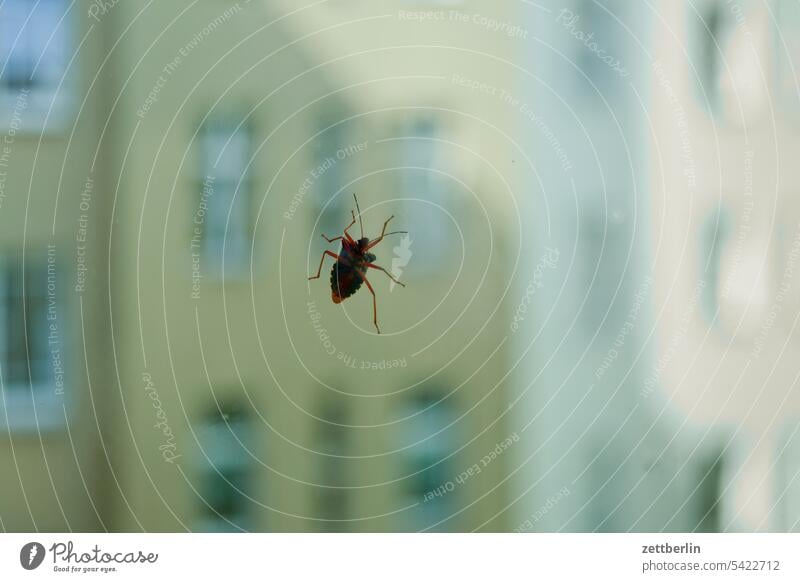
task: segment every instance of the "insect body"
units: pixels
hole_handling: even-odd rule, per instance
[[[357,199],[354,195],[358,216],[351,210],[352,222],[344,229],[342,237],[329,238],[323,234],[323,238],[329,243],[342,240],[341,249],[338,255],[328,249],[323,253],[317,274],[308,278],[310,280],[320,278],[323,264],[326,256],[332,257],[335,261],[331,271],[330,281],[333,303],[338,304],[354,294],[365,284],[373,297],[373,306],[374,324],[378,333],[380,333],[377,317],[377,302],[375,292],[366,275],[369,269],[382,271],[396,283],[405,286],[384,268],[374,264],[376,256],[369,251],[381,242],[385,236],[396,234],[405,234],[404,230],[386,233],[386,229],[389,223],[394,217],[390,216],[385,222],[380,236],[372,240],[363,236],[363,225]],[[360,223],[361,229],[361,238],[357,240],[353,239],[348,232],[355,223],[357,219]]]

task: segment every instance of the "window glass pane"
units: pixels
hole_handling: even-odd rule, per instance
[[[454,478],[453,457],[449,457],[455,449],[456,445],[451,424],[456,417],[447,401],[436,402],[430,394],[411,402],[407,415],[414,415],[403,422],[403,435],[400,446],[404,448],[405,461],[404,474],[408,475],[404,481],[408,504],[420,502],[407,513],[407,529],[415,531],[427,528],[438,530],[453,529],[452,524],[435,525],[452,513],[455,494],[449,491],[436,496],[432,493],[438,491]]]
[[[66,30],[67,22],[66,18],[60,23],[65,13],[65,6],[63,0],[41,0],[31,20],[36,22],[31,35],[31,41],[38,66],[35,72],[35,82],[53,89],[58,85],[64,73],[67,63]]]
[[[577,18],[565,20],[562,24],[573,37],[570,41],[577,52],[576,64],[598,91],[608,98],[608,92],[614,87],[614,83],[621,79],[620,72],[625,70],[625,65],[621,60],[626,53],[624,27],[616,18],[625,19],[620,11],[625,8],[607,0],[582,0],[577,10]],[[585,94],[594,102],[597,98],[594,88],[585,87],[586,80],[578,74],[579,91]]]
[[[26,284],[23,288],[23,270],[21,261],[14,261],[6,264],[5,271],[5,300],[6,312],[5,351],[3,358],[5,386],[12,388],[27,387],[31,382],[35,387],[49,381],[48,366],[46,272],[43,268],[27,266],[24,275]],[[30,383],[28,366],[30,361]]]
[[[243,268],[248,262],[251,245],[250,205],[250,185],[245,169],[251,153],[249,133],[245,127],[237,128],[238,120],[217,119],[209,122],[200,134],[202,175],[211,177],[211,195],[205,197],[208,207],[203,226],[204,248],[204,260],[213,270],[220,270],[224,265],[225,273]]]
[[[4,85],[13,89],[21,88],[27,86],[34,62],[30,49],[28,38],[29,29],[25,26],[25,22],[30,12],[31,3],[18,0],[9,0],[0,10],[0,46],[2,50],[0,58],[5,65],[5,69],[2,80]]]
[[[320,458],[318,466],[319,486],[315,492],[317,509],[316,516],[324,520],[320,524],[320,529],[331,532],[344,531],[348,525],[342,521],[348,516],[348,490],[342,488],[346,483],[348,459],[342,457],[347,454],[347,429],[343,425],[347,421],[344,407],[329,401],[321,417],[328,421],[319,420],[317,429],[318,449],[323,454]]]
[[[221,414],[217,411],[197,427],[198,441],[202,451],[198,458],[199,490],[203,498],[200,503],[197,529],[203,531],[239,531],[251,527],[249,516],[251,502],[245,496],[250,487],[252,460],[247,448],[249,440],[247,417],[240,410],[234,410]]]
[[[424,253],[419,253],[414,257],[416,265],[435,269],[452,249],[453,226],[447,214],[450,210],[448,200],[448,179],[440,172],[448,172],[441,151],[446,145],[436,140],[442,138],[440,128],[433,118],[416,119],[411,125],[409,134],[405,144],[404,196],[408,199],[406,203],[408,224],[413,226],[411,240],[415,247],[426,249]]]
[[[15,90],[26,88],[54,90],[63,75],[66,64],[67,35],[66,22],[60,22],[66,11],[64,0],[41,0],[37,6],[33,0],[6,0],[0,11],[0,63],[5,63],[5,70],[0,80],[6,89]]]

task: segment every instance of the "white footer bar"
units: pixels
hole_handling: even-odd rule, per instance
[[[161,580],[173,576],[202,575],[205,581],[221,575],[230,582],[240,579],[279,580],[373,581],[480,580],[760,580],[800,580],[800,534],[262,534],[3,534],[0,538],[0,580],[23,580],[52,579]]]

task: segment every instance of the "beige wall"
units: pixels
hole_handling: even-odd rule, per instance
[[[472,27],[454,24],[423,30],[393,17],[291,44],[309,22],[291,17],[262,29],[279,15],[260,3],[242,4],[172,71],[144,120],[136,114],[164,68],[204,26],[224,13],[221,3],[201,2],[166,28],[184,6],[152,5],[122,36],[116,92],[132,73],[114,117],[116,171],[124,176],[114,219],[112,291],[116,350],[124,405],[115,415],[115,464],[127,502],[119,497],[113,513],[117,529],[178,530],[197,527],[203,484],[195,460],[203,457],[192,431],[217,400],[244,402],[253,417],[252,453],[264,463],[254,467],[252,529],[302,531],[323,529],[386,530],[417,527],[397,510],[406,504],[403,455],[395,452],[399,417],[409,397],[423,390],[414,384],[427,378],[454,403],[461,451],[451,460],[452,480],[509,435],[503,419],[505,350],[500,346],[507,324],[502,301],[510,262],[506,232],[495,222],[509,204],[496,170],[510,163],[495,145],[502,140],[490,126],[503,124],[504,112],[499,103],[453,86],[452,73],[470,74],[475,54],[417,49],[390,51],[312,70],[320,62],[357,50],[399,42],[445,40],[463,42],[475,33]],[[432,272],[408,270],[408,288],[388,291],[388,281],[374,275],[383,337],[371,336],[371,300],[365,289],[340,307],[330,303],[327,262],[322,279],[307,287],[306,278],[318,265],[319,249],[310,199],[304,200],[291,220],[281,218],[314,164],[313,145],[303,143],[318,131],[319,120],[371,112],[345,124],[347,144],[367,143],[365,151],[348,157],[344,180],[359,192],[367,230],[373,237],[389,212],[397,215],[392,227],[414,231],[401,200],[398,142],[377,142],[399,134],[420,107],[432,106],[464,112],[441,114],[446,139],[471,144],[476,154],[450,149],[452,172],[474,189],[471,201],[451,200],[465,240],[447,241],[447,260]],[[192,299],[189,235],[197,201],[197,157],[189,142],[201,119],[220,96],[223,109],[241,117],[253,107],[252,125],[259,150],[253,164],[256,236],[253,276],[221,284],[209,276],[202,281],[199,300]],[[347,425],[347,454],[360,458],[340,461],[341,480],[347,488],[348,525],[338,526],[304,518],[320,516],[320,421],[328,401],[343,407]],[[502,519],[491,521],[500,506],[498,491],[484,495],[499,483],[505,470],[501,459],[453,493],[456,508],[469,507],[444,528],[503,527]],[[351,370],[325,352],[308,315],[308,302],[313,300],[338,350],[368,362],[406,358],[409,367],[388,371]],[[165,438],[155,427],[156,415],[142,375],[149,374],[181,456],[174,465],[164,461],[159,449]],[[120,34],[143,4],[130,2],[114,7],[115,30]],[[389,267],[394,243],[387,241],[378,253],[380,263]],[[410,74],[442,77],[410,82],[401,78]],[[229,54],[225,53],[252,32],[256,36]],[[419,324],[401,335],[391,334],[411,324]],[[494,228],[490,236],[481,204]],[[133,134],[125,165],[121,162]],[[355,394],[343,397],[330,389]]]

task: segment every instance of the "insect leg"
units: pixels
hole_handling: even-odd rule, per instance
[[[393,281],[401,286],[405,287],[405,284],[396,279],[392,274],[385,270],[385,268],[379,266],[371,263],[366,263],[366,267],[382,271]]]
[[[356,221],[355,215],[352,210],[351,212],[353,220],[344,230],[344,234],[341,236],[330,238],[323,234],[320,235],[329,243],[330,243],[347,238],[348,241],[353,242],[353,238],[349,235],[348,230],[354,225]]]
[[[367,246],[367,250],[372,248],[382,241],[385,235],[386,230],[389,223],[394,217],[392,214],[385,222],[381,233],[379,237],[375,239]]]
[[[331,251],[327,250],[322,255],[318,271],[316,275],[308,278],[309,280],[316,279],[320,278],[322,268],[324,261],[326,255],[331,256],[335,260],[339,261],[339,256]]]
[[[353,242],[354,242],[351,236],[348,232],[349,229],[356,223],[356,219],[355,212],[351,210],[352,220],[352,221],[344,230],[344,235],[347,239],[348,241]]]
[[[373,288],[370,283],[366,277],[362,276],[362,279],[371,293],[373,297],[373,302],[374,324],[379,335],[380,331],[378,324],[377,315],[377,304],[376,295]]]
[[[388,233],[385,232],[389,222],[393,217],[392,215],[384,224],[384,226],[380,236],[368,244],[367,249],[368,250],[374,247],[382,241],[385,236],[396,234],[408,234],[408,231],[395,231]]]

